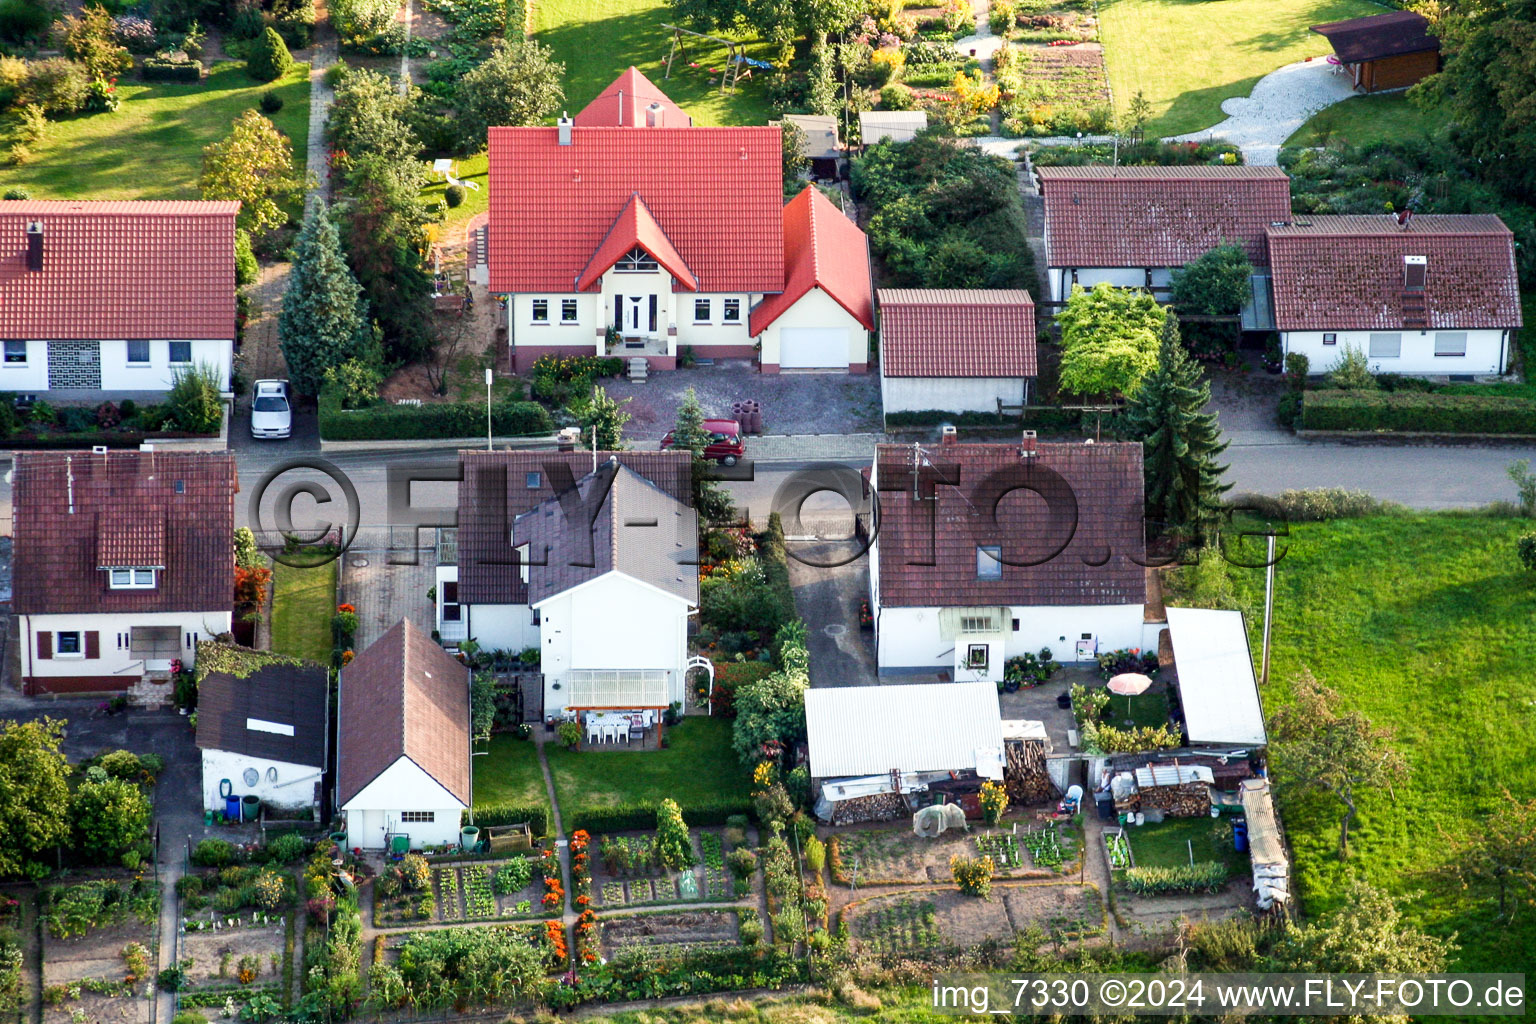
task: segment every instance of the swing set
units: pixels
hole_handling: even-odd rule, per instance
[[[734,94],[737,82],[743,77],[750,77],[752,67],[768,67],[768,63],[747,58],[744,52],[744,44],[723,38],[665,23],[661,26],[672,31],[672,43],[666,63],[665,79],[670,79],[674,59],[679,52],[687,59],[685,36],[711,41],[726,47],[728,53],[725,69],[721,73],[720,92]],[[696,63],[690,62],[690,66],[698,67]],[[714,74],[716,69],[706,69]]]

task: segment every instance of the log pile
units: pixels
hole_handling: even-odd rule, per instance
[[[1202,782],[1192,782],[1179,785],[1150,787],[1139,790],[1141,810],[1153,809],[1162,810],[1168,817],[1197,817],[1209,815],[1211,807],[1210,786]]]
[[[1051,801],[1055,797],[1056,791],[1046,770],[1043,744],[1036,740],[1005,742],[1005,762],[1004,781],[1010,804],[1017,807],[1034,805]]]
[[[906,816],[909,812],[904,798],[893,792],[847,799],[834,804],[832,824],[837,825],[894,820]]]

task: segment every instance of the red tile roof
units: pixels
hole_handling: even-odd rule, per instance
[[[341,669],[338,752],[339,801],[345,805],[402,756],[408,758],[464,805],[470,804],[469,671],[410,621],[403,619]]]
[[[493,127],[489,134],[490,290],[494,292],[571,292],[627,204],[638,194],[705,292],[776,292],[784,286],[784,245],[779,213],[782,208],[782,161],[779,129],[757,126],[629,129],[597,127],[571,127],[571,145],[560,146],[558,127]]]
[[[0,201],[0,337],[22,339],[234,339],[236,313],[234,242],[238,202]],[[42,270],[28,270],[28,229],[30,223],[43,224]]]
[[[1036,377],[1037,370],[1034,304],[1025,290],[880,289],[879,294],[882,373],[888,377]]]
[[[878,445],[874,461],[879,503],[877,543],[879,602],[884,607],[1081,606],[1143,603],[1145,592],[1143,527],[1143,469],[1140,443],[1073,444],[1040,442],[1026,459],[1017,444],[955,444],[915,448],[910,445]],[[1000,579],[978,579],[977,547],[1000,545],[1003,562]],[[934,483],[933,498],[914,499],[914,458],[922,481],[951,478],[957,485]],[[978,510],[996,507],[996,525]]]
[[[1397,10],[1380,14],[1312,26],[1310,30],[1326,37],[1332,45],[1336,55],[1346,63],[1356,63],[1419,52],[1440,50],[1440,40],[1429,32],[1429,22],[1423,15],[1407,10]]]
[[[233,456],[226,453],[73,452],[17,453],[14,470],[14,610],[23,614],[124,613],[170,611],[226,612],[232,610],[234,499],[238,486]],[[164,566],[153,589],[110,589],[103,556],[127,566]],[[131,521],[142,534],[135,542],[122,531]],[[157,532],[161,538],[158,557],[153,549]]]
[[[1242,243],[1255,266],[1267,264],[1263,233],[1267,224],[1291,220],[1288,177],[1278,167],[1238,166],[1163,167],[1045,166],[1036,168],[1045,202],[1045,239],[1049,267],[1180,267],[1224,242]]]
[[[638,246],[654,257],[661,267],[675,278],[677,284],[689,290],[697,290],[699,284],[637,192],[620,212],[600,246],[576,283],[576,290],[585,291],[597,287],[603,274],[609,270],[626,254]]]
[[[1404,256],[1428,257],[1422,302],[1427,329],[1496,329],[1518,327],[1522,321],[1512,233],[1496,215],[1416,215],[1402,228],[1393,215],[1365,216],[1298,215],[1297,224],[1267,229],[1273,276],[1273,294],[1276,328],[1283,331],[1404,330]]]
[[[662,106],[662,124],[657,127],[685,127],[693,125],[691,117],[671,100],[641,72],[631,66],[574,117],[574,123],[580,127],[647,127],[647,108],[654,102]]]
[[[785,261],[782,293],[768,296],[751,311],[749,330],[754,337],[762,332],[813,288],[820,288],[868,329],[874,330],[874,306],[867,236],[814,186],[808,186],[782,208],[783,245]]]

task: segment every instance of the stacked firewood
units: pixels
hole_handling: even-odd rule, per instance
[[[1014,806],[1027,806],[1048,802],[1054,798],[1056,791],[1046,770],[1043,744],[1036,740],[1009,741],[1005,745],[1005,784],[1010,804]]]
[[[893,792],[841,800],[835,804],[833,824],[838,825],[876,821],[885,821],[903,817],[909,813],[904,798]]]
[[[1211,807],[1210,786],[1201,782],[1192,782],[1179,785],[1140,788],[1140,804],[1142,810],[1153,809],[1161,810],[1169,817],[1195,817],[1208,815]]]

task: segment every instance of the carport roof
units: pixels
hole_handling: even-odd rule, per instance
[[[992,683],[942,683],[814,688],[807,691],[805,697],[811,776],[821,778],[884,774],[896,770],[901,772],[971,770],[994,759],[977,756],[984,751],[1000,751],[1004,742],[996,686]]]
[[[1187,732],[1190,742],[1263,746],[1268,740],[1243,617],[1238,611],[1168,607],[1167,615]]]

